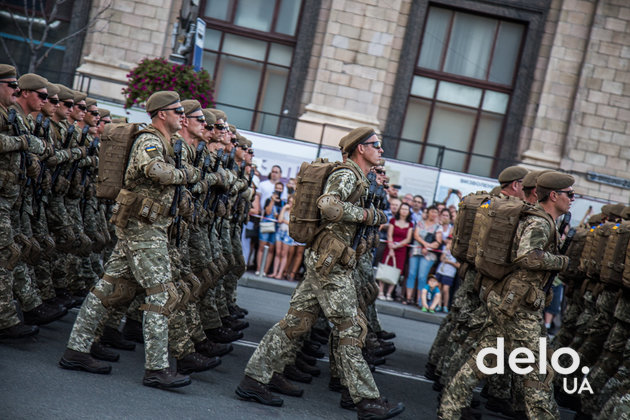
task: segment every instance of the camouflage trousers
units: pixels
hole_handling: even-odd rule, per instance
[[[455,314],[451,310],[441,323],[438,331],[428,355],[428,363],[436,367],[440,362],[442,357],[448,346],[450,335],[454,328],[455,324],[454,320]]]
[[[202,299],[199,306],[200,315],[204,330],[205,329],[214,329],[222,326],[221,317],[225,316],[223,311],[227,311],[227,307],[221,306],[221,315],[219,312],[219,303],[221,290],[219,288],[220,284],[213,289],[208,289],[207,293]],[[209,238],[208,244],[210,248],[208,254],[212,256],[212,260],[218,259],[222,254],[222,243],[219,239],[216,223],[214,225],[208,226]]]
[[[13,285],[13,290],[14,296],[19,300],[22,311],[29,311],[42,304],[42,301],[34,281],[35,276],[31,268],[25,262],[20,262],[13,271],[13,276],[14,280]]]
[[[498,337],[505,337],[505,353],[510,353],[517,347],[527,347],[534,355],[534,360],[540,360],[539,353],[539,339],[541,335],[540,320],[542,313],[518,310],[513,316],[507,316],[498,310],[502,298],[492,291],[488,297],[488,309],[489,317],[480,334],[480,339],[476,349],[445,389],[442,398],[438,413],[438,417],[442,419],[459,419],[461,410],[470,403],[473,389],[482,378],[488,377],[477,368],[477,356],[482,349],[497,346]],[[525,408],[528,418],[543,419],[559,419],[559,411],[552,394],[549,374],[544,380],[538,372],[538,366],[534,366],[533,370],[523,377],[523,385],[525,389]]]
[[[583,310],[583,306],[579,296],[578,297],[576,292],[569,300],[562,317],[562,325],[552,341],[552,348],[555,350],[561,347],[566,347],[570,345],[576,332],[578,319]]]
[[[612,327],[614,320],[613,316],[616,302],[620,295],[618,289],[606,289],[601,292],[598,297],[596,303],[596,312],[590,323],[586,330],[586,337],[583,343],[578,350],[582,365],[591,366],[595,363],[602,350],[605,341]]]
[[[172,282],[171,265],[165,238],[156,237],[150,244],[119,239],[112,255],[105,268],[106,275],[116,278],[123,278],[132,279],[145,289]],[[166,316],[154,311],[145,311],[143,318],[143,328],[145,347],[145,369],[156,370],[169,367],[168,354],[168,320]],[[85,353],[89,353],[91,345],[95,340],[95,334],[100,324],[105,322],[107,310],[96,296],[91,291],[83,304],[73,327],[68,344],[68,348]],[[147,295],[144,302],[150,305],[162,306],[168,301],[168,294],[163,292]],[[108,297],[114,290],[114,286],[101,278],[94,288]]]
[[[624,418],[630,418],[626,417],[615,416],[615,414],[628,415],[628,410],[630,402],[628,395],[630,395],[630,339],[626,341],[623,353],[623,363],[612,377],[608,380],[606,384],[599,393],[597,406],[599,407],[599,415],[594,418],[601,420]]]
[[[246,366],[245,374],[262,383],[269,383],[274,372],[282,373],[286,365],[290,363],[301,337],[309,332],[321,309],[326,317],[339,332],[339,346],[334,356],[341,372],[342,383],[347,386],[353,401],[358,402],[364,398],[376,398],[380,395],[368,366],[363,357],[361,350],[367,328],[360,319],[354,282],[350,270],[335,266],[329,275],[324,278],[317,274],[314,269],[317,259],[315,252],[306,250],[306,264],[307,270],[305,278],[296,288],[291,299],[289,311],[281,321],[273,326],[265,335]]]
[[[45,300],[51,299],[55,297],[55,293],[53,283],[51,272],[51,255],[42,255],[37,263],[32,266],[35,283],[40,293],[40,297]],[[45,208],[43,199],[37,206],[31,222],[34,236],[42,247],[42,251],[44,251],[44,241],[49,234],[48,225]]]

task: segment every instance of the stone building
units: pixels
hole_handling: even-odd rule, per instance
[[[495,176],[504,167],[517,161],[532,167],[562,168],[578,176],[577,191],[599,199],[630,201],[629,134],[630,94],[630,4],[624,0],[393,0],[389,2],[362,0],[92,0],[92,13],[111,1],[111,11],[100,32],[89,34],[83,43],[77,83],[100,96],[121,101],[120,91],[128,71],[143,57],[169,57],[173,51],[173,32],[181,43],[189,26],[181,22],[194,22],[197,16],[205,21],[203,66],[215,78],[215,99],[236,126],[249,130],[334,146],[341,134],[359,125],[375,126],[382,135],[387,157],[484,176]]]

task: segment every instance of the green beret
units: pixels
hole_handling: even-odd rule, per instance
[[[48,96],[51,97],[59,94],[60,89],[59,89],[57,85],[52,83],[48,83],[46,87],[47,88]]]
[[[354,129],[340,139],[339,145],[340,149],[345,153],[351,154],[357,146],[376,134],[374,129],[369,127],[359,127]]]
[[[202,109],[201,104],[196,100],[192,99],[188,99],[188,100],[181,101],[181,104],[184,108],[184,112],[186,116],[188,116],[193,113]]]
[[[247,143],[248,140],[243,136],[239,134],[237,134],[237,139],[239,147],[240,146],[248,146]]]
[[[606,215],[613,218],[621,218],[625,205],[623,204],[617,203],[619,204],[610,204],[603,207],[607,207],[606,211]],[[604,210],[602,206],[602,211],[605,211]]]
[[[572,176],[568,174],[555,171],[551,171],[543,174],[538,177],[537,182],[537,187],[544,188],[550,190],[559,190],[570,187],[574,184],[575,180]]]
[[[55,85],[59,88],[59,92],[58,94],[60,101],[74,100],[74,94],[72,90],[61,84],[57,84]]]
[[[536,187],[536,181],[539,176],[545,173],[552,171],[553,170],[547,169],[543,170],[537,171],[532,171],[526,174],[524,178],[523,179],[523,188],[526,189],[532,189]]]
[[[86,99],[86,106],[88,107],[93,106],[97,106],[97,101],[95,99],[88,97]]]
[[[12,66],[7,64],[0,64],[0,79],[2,79],[15,78],[17,75],[15,67]]]
[[[208,125],[212,125],[216,123],[216,117],[214,113],[209,109],[202,109],[203,114],[205,118],[207,126]]]
[[[84,93],[79,91],[74,90],[73,93],[73,99],[75,104],[76,104],[81,101],[83,101],[87,98],[87,94]]]
[[[498,178],[499,183],[504,184],[523,179],[529,171],[527,169],[520,166],[510,166],[502,171],[499,175]]]
[[[165,108],[175,103],[180,101],[179,93],[172,91],[159,91],[152,94],[147,100],[145,110],[150,114]]]
[[[630,220],[630,206],[625,206],[622,211],[621,214],[621,218],[625,220]]]
[[[98,111],[101,118],[108,117],[112,116],[111,115],[110,111],[106,109],[102,108],[98,108]]]
[[[210,113],[211,112],[215,115],[216,119],[216,120],[223,119],[225,123],[226,120],[227,122],[227,115],[224,111],[217,109],[210,109]]]
[[[594,215],[593,215],[588,219],[587,223],[590,225],[597,225],[601,223],[604,215],[602,213],[598,213]]]
[[[490,191],[490,195],[494,196],[498,196],[501,192],[501,188],[500,186],[496,186]]]
[[[21,76],[18,80],[18,85],[21,90],[29,90],[33,91],[41,89],[46,88],[48,83],[47,79],[43,78],[43,77],[33,73],[28,73]]]

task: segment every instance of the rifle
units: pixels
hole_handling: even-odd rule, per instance
[[[80,160],[77,160],[73,162],[69,172],[66,177],[67,180],[71,182],[74,175],[74,174],[78,168],[78,167]],[[90,127],[87,124],[82,130],[80,140],[79,138],[78,146],[83,146]]]
[[[568,233],[562,246],[559,251],[560,255],[565,255],[576,232],[575,228],[571,228]],[[567,212],[564,216],[562,221],[558,230],[561,235],[570,224],[571,218],[571,212]],[[549,291],[553,283],[553,279],[555,278],[555,274],[550,275],[543,289],[546,295]]]
[[[369,209],[373,203],[375,196],[377,187],[376,180],[376,175],[372,172],[370,172],[367,177],[370,182],[367,198],[364,203],[363,209]],[[356,251],[359,245],[361,240],[366,232],[366,225],[362,223],[359,227],[357,232],[354,238],[352,248]]]
[[[46,161],[40,161],[40,165],[41,169],[40,173],[33,187],[33,195],[35,203],[37,204],[36,209],[36,217],[39,218],[40,212],[40,205],[43,192],[41,187],[41,183],[45,174],[47,167]],[[48,117],[43,123],[41,127],[43,130],[43,137],[46,141],[49,137],[50,119]],[[35,132],[38,133],[38,131]]]
[[[204,160],[201,171],[200,179],[202,182],[205,178],[209,168],[210,164],[210,157],[208,154],[204,159]],[[193,221],[195,221],[197,216],[198,208],[198,201],[201,194],[197,194],[194,198],[193,207]]]
[[[212,169],[212,172],[217,172],[218,168],[221,163],[224,151],[224,149],[219,149],[217,152],[217,156],[214,165]],[[203,206],[204,210],[208,208],[211,191],[209,188],[207,194],[206,192],[206,196],[204,199]],[[214,206],[214,209],[216,209],[216,206]]]
[[[176,247],[180,247],[180,236],[181,220],[181,216],[177,214],[180,199],[181,199],[183,185],[181,184],[176,186],[174,197],[171,206],[169,213],[171,217],[175,217],[176,235]],[[181,169],[182,150],[183,144],[181,139],[176,141],[174,147],[175,161],[175,165],[176,169]]]
[[[228,156],[223,158],[225,159],[224,165],[224,169],[229,170],[233,168],[236,149],[234,146]],[[221,194],[218,198],[223,202],[224,206],[227,210],[229,202],[229,189]],[[221,217],[218,228],[219,233],[222,229],[224,217]],[[216,220],[216,214],[211,224],[211,228],[213,226]],[[216,210],[216,204],[215,207]]]
[[[41,137],[39,134],[40,131],[42,127],[43,119],[43,114],[41,113],[39,113],[36,118],[35,129],[34,127],[33,134],[36,136]]]
[[[14,108],[10,108],[8,115],[8,123],[12,126],[15,136],[20,136],[24,134],[21,130],[18,124],[17,119],[17,112]],[[30,166],[30,158],[26,151],[20,151],[21,160],[20,165],[20,170],[19,179],[23,181],[26,177],[26,168],[27,160]],[[31,184],[30,183],[30,179],[27,179],[27,185]]]
[[[87,154],[87,156],[93,156],[98,148],[100,141],[98,137],[93,139],[93,140],[88,147]],[[91,173],[89,165],[88,165],[83,168],[82,169],[81,181],[81,185],[84,186],[88,175]]]
[[[71,139],[75,129],[75,125],[70,125],[66,133],[66,136],[63,144],[62,145],[62,149],[68,149]],[[62,164],[58,164],[55,169],[53,173],[51,182],[53,186],[61,173],[62,168]]]
[[[239,204],[243,198],[243,193],[248,189],[244,189],[246,190],[240,192],[234,204],[233,209],[233,213],[232,222],[233,224],[232,233],[234,236],[238,222],[238,217],[237,213]],[[242,162],[241,166],[240,175],[239,173],[240,178],[244,178],[245,174],[246,163]],[[247,188],[251,187],[251,184],[253,180],[253,175],[255,171],[251,170],[248,179]]]

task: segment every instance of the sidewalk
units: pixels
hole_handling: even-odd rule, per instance
[[[403,305],[398,302],[392,302],[376,300],[376,306],[378,313],[419,321],[431,323],[439,325],[447,314],[440,313],[433,314],[422,312],[418,307]],[[238,282],[239,286],[253,288],[291,295],[298,283],[281,280],[272,279],[267,277],[257,276],[252,272],[248,270],[241,278]]]

